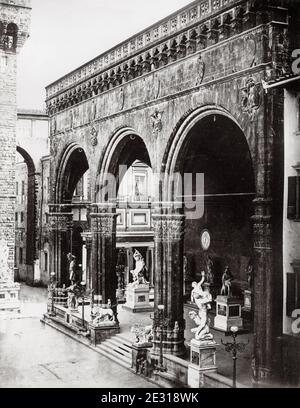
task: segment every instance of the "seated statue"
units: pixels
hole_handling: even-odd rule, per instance
[[[129,286],[136,287],[143,284],[148,284],[144,276],[144,274],[147,270],[144,259],[143,258],[139,251],[136,250],[133,256],[133,257],[135,261],[135,269],[130,271],[132,275],[133,279],[133,282],[128,285]]]

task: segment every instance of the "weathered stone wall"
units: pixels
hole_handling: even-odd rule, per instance
[[[16,53],[23,44],[28,35],[28,30],[30,19],[29,1],[16,1],[12,2],[0,2],[0,20],[3,30],[0,40],[0,143],[1,147],[0,166],[0,238],[5,240],[8,244],[9,248],[9,267],[12,273],[14,265],[15,214],[15,165],[16,143],[16,123],[17,119],[16,84],[17,60]],[[12,42],[6,36],[6,28],[11,22],[18,26],[18,30]]]

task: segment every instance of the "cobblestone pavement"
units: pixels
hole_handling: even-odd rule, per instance
[[[88,387],[93,388],[150,388],[155,386],[130,372],[117,364],[82,345],[72,339],[41,323],[39,319],[45,311],[46,297],[46,290],[39,288],[30,288],[22,285],[21,294],[22,305],[20,314],[7,317],[0,315],[0,388],[9,388],[13,387],[20,388],[26,387],[31,388],[84,388]]]

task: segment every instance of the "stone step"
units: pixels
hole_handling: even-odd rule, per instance
[[[105,341],[105,344],[112,344],[110,345],[114,348],[118,348],[122,350],[125,354],[130,354],[131,356],[132,351],[132,347],[128,346],[128,345],[123,343],[121,340],[116,339],[113,337]]]
[[[132,348],[132,344],[133,340],[127,337],[122,333],[118,334],[117,334],[112,338],[116,339],[120,339],[123,343],[124,344],[130,347],[131,348]]]
[[[127,367],[127,368],[131,367],[131,358],[128,357],[120,353],[116,350],[112,348],[104,342],[102,344],[98,345],[97,344],[97,349],[102,351],[103,354],[107,357],[122,365]]]

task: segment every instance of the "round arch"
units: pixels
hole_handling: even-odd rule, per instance
[[[95,201],[99,200],[99,191],[105,184],[108,179],[109,175],[116,177],[118,173],[118,167],[122,165],[129,166],[137,159],[141,160],[146,163],[150,168],[152,166],[148,150],[145,142],[135,129],[129,127],[123,127],[116,131],[109,142],[100,159],[100,162],[97,174],[95,190]],[[129,148],[129,143],[134,144],[134,148]],[[120,178],[124,176],[125,172],[120,174]],[[118,183],[122,182],[118,179]]]
[[[55,185],[55,203],[58,204],[64,203],[66,200],[70,201],[75,188],[78,182],[82,176],[89,168],[88,160],[83,148],[79,144],[75,143],[71,143],[64,151],[59,162],[59,166],[56,172]]]
[[[173,202],[172,189],[169,178],[179,170],[180,157],[184,156],[184,151],[188,143],[190,133],[192,129],[204,119],[210,117],[220,117],[225,118],[235,125],[241,134],[243,134],[245,142],[251,158],[251,164],[253,169],[252,155],[251,154],[249,145],[243,130],[237,120],[224,108],[214,105],[210,105],[208,106],[200,107],[186,113],[177,124],[172,133],[163,157],[161,172],[164,176],[160,191],[160,196],[162,201],[169,202]]]
[[[33,160],[29,153],[25,149],[18,145],[17,144],[16,150],[23,158],[27,166],[28,173],[27,178],[27,194],[26,235],[26,276],[20,276],[22,280],[24,280],[29,284],[34,284],[34,263],[37,258],[36,237],[36,171],[35,165]]]

